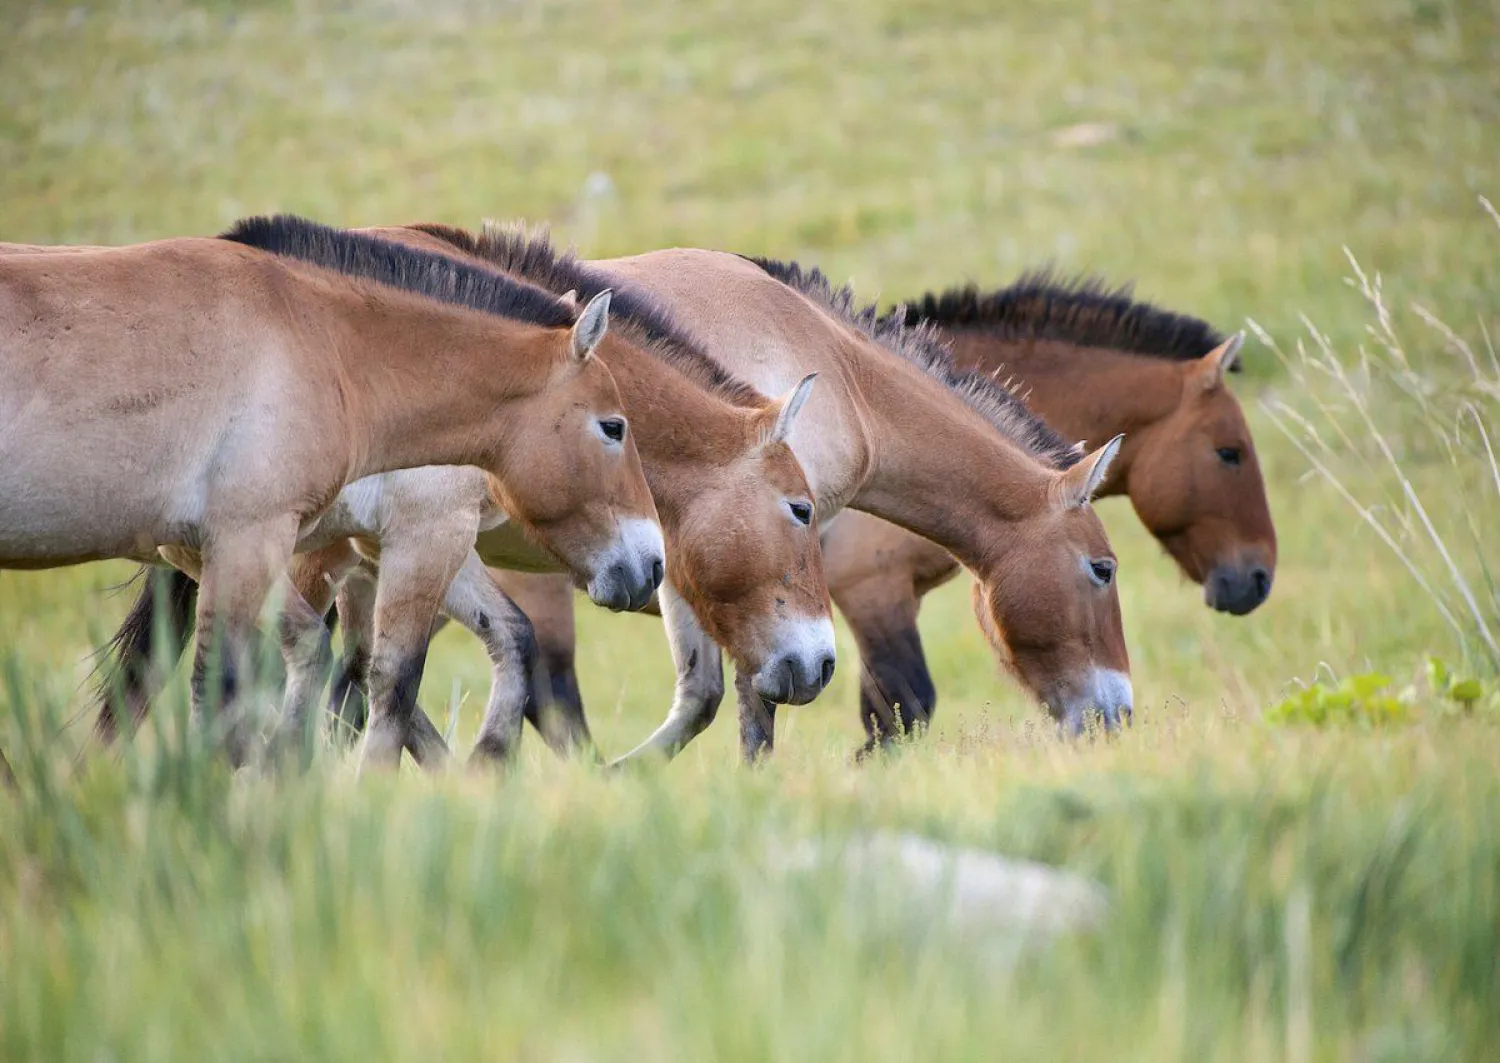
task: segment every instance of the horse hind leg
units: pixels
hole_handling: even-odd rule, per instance
[[[537,661],[533,684],[535,696],[528,705],[527,716],[551,750],[562,756],[585,754],[597,760],[597,749],[587,721],[576,672],[576,632],[571,582],[564,575],[523,573],[491,570],[500,588],[530,621],[536,639]]]
[[[328,706],[331,726],[336,735],[352,742],[365,728],[368,720],[367,688],[374,635],[374,623],[377,576],[372,563],[362,560],[339,587],[335,600],[336,617],[342,628],[342,654],[332,682]]]
[[[476,767],[500,765],[512,760],[520,741],[524,719],[533,711],[536,701],[537,644],[529,618],[502,590],[477,555],[471,551],[457,577],[451,582],[444,605],[444,613],[470,631],[484,644],[492,666],[491,686],[485,714],[470,764]]]
[[[347,539],[320,550],[300,554],[292,559],[278,630],[286,674],[281,721],[278,732],[278,745],[298,747],[306,755],[312,742],[313,707],[332,670],[333,659],[330,632],[324,618],[339,582],[360,560]]]

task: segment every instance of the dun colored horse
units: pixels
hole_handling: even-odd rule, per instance
[[[896,313],[907,326],[937,325],[964,369],[1006,379],[1026,395],[1028,405],[1067,439],[1095,441],[1129,433],[1098,494],[1128,494],[1139,517],[1188,577],[1202,585],[1208,606],[1240,616],[1255,609],[1268,595],[1276,563],[1276,537],[1251,434],[1225,375],[1238,369],[1239,337],[1226,338],[1199,319],[1163,310],[1094,281],[1061,282],[1045,274],[1031,274],[1005,289],[983,295],[971,287],[927,296]],[[946,551],[871,514],[847,511],[823,533],[825,568],[835,603],[851,625],[862,657],[860,717],[871,736],[866,751],[900,733],[913,734],[929,721],[936,696],[916,624],[922,595],[952,578],[959,566]],[[503,584],[534,622],[541,656],[560,695],[577,701],[570,592],[565,584],[509,573]]]
[[[662,564],[660,537],[634,531],[656,517],[610,371],[591,354],[605,326],[602,309],[581,317],[556,297],[438,255],[286,217],[243,221],[221,239],[182,239],[124,248],[6,254],[0,267],[0,567],[44,568],[120,556],[149,562],[159,553],[200,579],[193,697],[200,710],[208,698],[208,670],[217,669],[219,699],[230,721],[257,616],[299,540],[351,480],[387,471],[433,464],[475,465],[490,472],[507,511],[604,597],[645,602]],[[307,602],[290,592],[282,606],[292,616],[313,613]],[[228,752],[237,761],[245,755],[244,735],[231,725]]]
[[[437,226],[372,231],[385,238],[468,258],[562,293],[592,296],[613,289],[613,326],[597,350],[617,381],[669,544],[668,576],[709,631],[729,649],[737,664],[775,692],[809,697],[826,682],[833,654],[830,608],[812,516],[811,491],[785,439],[812,384],[806,378],[783,400],[772,403],[722,370],[647,297],[555,251],[544,237],[497,230],[478,236]],[[408,642],[424,646],[438,608],[474,632],[489,649],[494,669],[490,703],[476,754],[500,759],[514,747],[524,712],[556,748],[592,743],[583,720],[538,717],[526,683],[533,645],[525,618],[497,588],[482,564],[555,568],[497,522],[485,522],[477,539],[464,485],[470,469],[412,469],[351,485],[320,523],[320,530],[355,539],[365,557],[379,559],[378,583],[356,578],[343,594],[367,594],[373,585],[374,632],[387,635],[398,619]],[[293,566],[297,588],[320,610],[359,558],[344,542],[299,555]],[[407,745],[420,762],[430,763],[445,747],[439,734],[416,708],[414,688],[400,706]],[[346,649],[354,654],[345,672],[361,684],[370,659],[370,625],[347,611]],[[150,642],[124,631],[116,640],[128,662],[143,658]],[[414,583],[431,588],[433,606],[413,618]],[[322,676],[304,668],[288,678],[290,688],[308,689]],[[372,719],[381,720],[384,708],[371,681]],[[151,624],[133,620],[132,632],[150,632]],[[150,609],[151,595],[144,591],[136,610]],[[340,710],[350,710],[354,700],[338,696]]]
[[[1000,658],[1066,727],[1077,730],[1094,710],[1112,727],[1131,711],[1128,663],[1114,582],[1116,563],[1089,499],[1106,476],[1118,439],[1083,458],[1031,415],[1008,391],[985,376],[960,372],[926,329],[878,322],[873,308],[857,310],[847,289],[833,289],[820,272],[714,252],[678,249],[596,264],[611,274],[646,287],[726,365],[765,393],[775,393],[811,370],[820,372],[819,399],[793,428],[792,443],[815,493],[820,522],[847,506],[860,507],[940,543],[976,574],[981,588],[980,607]],[[675,752],[711,722],[723,693],[719,649],[672,594],[659,596],[680,681],[669,718],[634,754]],[[774,719],[772,703],[741,674],[735,684],[741,701],[743,749],[750,757],[770,746]],[[548,624],[570,614],[571,599],[554,588]]]
[[[1225,338],[1200,319],[1165,311],[1091,278],[1067,282],[1037,272],[989,294],[970,287],[925,296],[897,312],[906,324],[933,323],[953,346],[956,361],[970,371],[1004,375],[1026,394],[1028,405],[1066,438],[1092,441],[1129,433],[1099,493],[1128,495],[1139,518],[1188,577],[1203,586],[1206,604],[1217,610],[1244,616],[1269,595],[1276,561],[1276,536],[1253,441],[1240,405],[1226,383],[1226,373],[1237,370],[1241,336]],[[923,728],[930,719],[936,696],[916,625],[920,598],[956,574],[958,565],[938,547],[874,517],[854,512],[826,531],[823,542],[831,592],[855,634],[862,658],[860,715],[873,745]]]

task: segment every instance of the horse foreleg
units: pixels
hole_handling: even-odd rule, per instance
[[[236,767],[246,762],[250,752],[249,722],[245,717],[247,694],[253,694],[258,676],[255,633],[257,622],[270,589],[284,573],[292,555],[298,523],[293,514],[279,520],[213,533],[204,544],[197,610],[197,640],[192,679],[193,717],[214,721],[215,738],[221,733],[228,756]]]
[[[754,764],[770,755],[774,748],[774,731],[776,704],[761,697],[753,687],[753,675],[737,670],[735,680],[736,701],[740,730],[741,757],[746,764]]]
[[[721,650],[699,625],[690,608],[666,582],[657,593],[676,670],[676,682],[673,703],[666,719],[646,741],[614,763],[619,765],[651,755],[670,759],[713,722],[724,693]]]
[[[374,641],[368,684],[370,715],[361,765],[389,769],[398,766],[402,748],[411,748],[414,758],[425,768],[436,768],[448,759],[446,744],[416,722],[417,699],[432,631],[450,584],[473,549],[478,513],[452,513],[442,520],[423,520],[400,532],[388,529],[382,536],[375,606]]]
[[[850,625],[860,653],[860,718],[868,737],[860,756],[865,756],[894,740],[920,733],[929,724],[936,701],[936,690],[924,656],[917,620],[920,600],[906,574],[898,571],[886,578],[870,577],[853,586],[843,586],[833,590],[834,601]]]

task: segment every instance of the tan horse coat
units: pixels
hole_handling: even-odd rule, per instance
[[[540,292],[505,289],[433,257],[392,255],[387,247],[293,219],[248,223],[234,240],[178,240],[131,248],[3,256],[0,267],[0,347],[5,363],[0,399],[0,565],[42,567],[112,557],[148,559],[161,549],[202,570],[199,631],[223,634],[230,652],[210,663],[201,638],[194,690],[201,703],[208,664],[219,669],[228,703],[259,606],[303,533],[350,479],[430,463],[474,463],[491,469],[512,513],[552,533],[551,547],[583,568],[618,568],[621,523],[655,516],[632,443],[600,443],[594,426],[619,415],[614,381],[573,331],[574,313]],[[556,475],[560,461],[579,474],[563,492],[537,479]],[[303,261],[242,245],[297,242]],[[661,560],[630,557],[637,581]],[[570,417],[579,428],[559,434]]]

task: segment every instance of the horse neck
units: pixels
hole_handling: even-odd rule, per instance
[[[713,477],[716,469],[746,451],[756,410],[735,403],[702,387],[635,344],[607,335],[600,352],[615,378],[643,466],[643,470],[665,530],[672,530],[692,505],[706,478]]]
[[[345,409],[356,446],[354,464],[358,476],[424,465],[471,465],[494,468],[512,426],[507,408],[547,386],[552,366],[549,329],[461,308],[402,292],[382,293],[374,299],[362,292],[346,301],[343,311],[348,341],[339,352]]]
[[[1051,428],[1070,442],[1084,442],[1090,450],[1123,433],[1127,438],[1098,496],[1124,493],[1130,468],[1151,428],[1176,410],[1182,398],[1181,363],[1108,348],[1086,347],[1058,340],[1006,339],[982,331],[960,330],[945,333],[952,340],[955,357],[961,367],[1000,375]]]
[[[871,453],[870,467],[850,506],[873,514],[935,542],[973,570],[985,571],[1007,550],[1014,525],[1042,511],[1054,476],[1037,458],[1007,438],[944,385],[915,366],[861,338],[848,352],[854,378],[858,380],[857,398]]]

